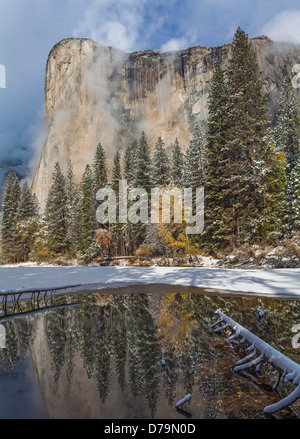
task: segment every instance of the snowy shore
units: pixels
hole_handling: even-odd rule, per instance
[[[249,270],[193,267],[123,267],[117,266],[113,267],[87,266],[29,266],[0,266],[0,293],[23,292],[39,289],[44,290],[66,287],[64,292],[113,288],[118,289],[124,287],[136,285],[165,285],[189,287],[199,287],[222,293],[247,294],[261,296],[286,298],[291,297],[300,298],[300,269]]]

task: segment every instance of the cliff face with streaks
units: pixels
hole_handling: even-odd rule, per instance
[[[106,150],[110,163],[117,149],[122,152],[129,145],[135,145],[144,130],[152,147],[160,134],[169,148],[176,138],[185,150],[196,122],[205,128],[207,117],[207,101],[209,94],[209,86],[216,61],[220,61],[225,68],[230,57],[231,44],[218,47],[194,47],[178,52],[145,51],[132,53],[125,53],[106,46],[102,46],[89,39],[66,39],[57,44],[50,52],[46,68],[45,91],[45,100],[47,124],[47,138],[36,171],[32,188],[39,200],[43,210],[50,185],[55,162],[59,161],[64,170],[70,158],[79,183],[87,163],[92,163],[96,146],[100,141]],[[259,37],[250,40],[257,57],[260,71],[265,81],[266,91],[269,95],[270,107],[274,112],[282,80],[286,75],[293,76],[291,70],[294,64],[300,63],[300,47],[274,44],[266,37]]]

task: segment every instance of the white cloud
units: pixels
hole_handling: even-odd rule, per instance
[[[83,19],[74,31],[74,37],[88,37],[107,45],[126,51],[130,51],[134,50],[137,44],[144,25],[144,20],[146,0],[120,0],[116,1],[106,0],[93,0],[86,11]]]
[[[272,18],[269,22],[264,25],[262,29],[262,33],[271,38],[272,40],[277,41],[295,43],[300,43],[300,10],[287,10],[279,13]]]
[[[173,38],[171,39],[166,43],[161,46],[161,51],[165,52],[172,51],[178,51],[184,49],[188,46],[188,41],[186,38],[182,37],[183,38]]]

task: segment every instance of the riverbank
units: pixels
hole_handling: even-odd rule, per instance
[[[237,269],[193,267],[143,267],[109,266],[105,267],[97,266],[36,266],[35,265],[21,266],[0,266],[0,293],[25,292],[35,290],[50,290],[64,287],[64,292],[93,290],[116,289],[133,286],[154,285],[161,285],[183,287],[195,287],[229,293],[284,298],[296,297],[300,299],[300,269],[276,269],[272,270],[252,269]]]

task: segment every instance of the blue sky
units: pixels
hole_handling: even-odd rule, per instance
[[[27,164],[35,153],[41,149],[43,141],[44,99],[44,80],[46,61],[51,48],[61,39],[69,37],[88,37],[127,51],[148,49],[159,50],[180,50],[192,45],[215,46],[231,42],[238,25],[252,37],[264,34],[274,39],[300,43],[300,0],[151,0],[10,0],[0,0],[0,63],[6,67],[6,89],[0,89],[0,164],[3,159],[20,158]]]

